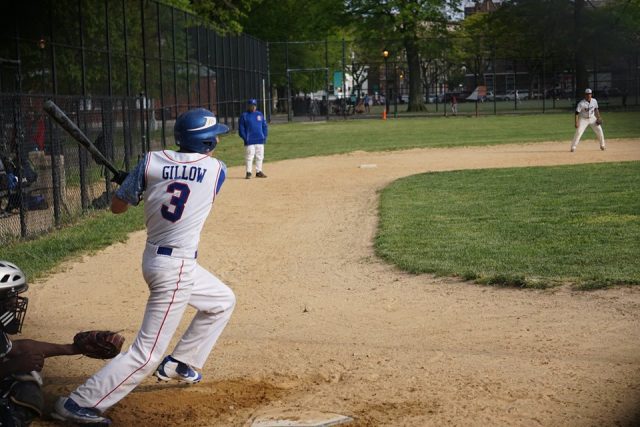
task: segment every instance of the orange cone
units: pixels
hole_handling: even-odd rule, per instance
[[[382,116],[382,120],[387,120],[387,114],[386,110],[387,109],[383,110]]]

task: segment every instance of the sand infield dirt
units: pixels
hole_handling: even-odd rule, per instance
[[[355,417],[357,426],[589,426],[630,425],[640,421],[640,288],[619,288],[593,292],[574,292],[568,286],[546,291],[527,291],[484,287],[450,278],[406,274],[378,259],[372,250],[377,221],[378,191],[397,178],[427,171],[640,160],[640,140],[612,140],[604,153],[594,141],[583,141],[575,154],[568,153],[568,142],[453,149],[424,149],[379,153],[358,152],[346,155],[266,163],[267,180],[245,180],[242,168],[233,168],[203,232],[198,260],[234,289],[238,302],[235,314],[204,369],[204,382],[192,388],[160,384],[150,377],[108,413],[117,426],[242,426],[259,411],[281,408],[335,412]],[[130,344],[140,324],[147,293],[139,266],[146,233],[136,231],[127,242],[66,263],[60,271],[32,285],[23,337],[67,343],[76,331],[94,328],[122,329]],[[49,358],[43,371],[48,409],[57,395],[67,394],[101,366],[102,362],[80,357]],[[189,310],[179,330],[184,330],[193,312]],[[60,425],[45,419],[35,426]]]

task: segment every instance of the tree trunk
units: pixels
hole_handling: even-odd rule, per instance
[[[574,33],[576,50],[575,51],[575,74],[576,78],[575,99],[577,100],[583,97],[585,88],[588,88],[588,74],[586,66],[586,55],[583,37],[581,33],[583,26],[583,15],[585,0],[576,0],[574,7]]]
[[[415,36],[410,36],[405,39],[405,47],[408,65],[409,95],[409,100],[408,111],[425,111],[427,108],[423,100],[422,85],[420,59]]]

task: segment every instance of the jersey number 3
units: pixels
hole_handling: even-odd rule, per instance
[[[174,194],[173,195],[168,203],[174,207],[172,210],[167,206],[163,204],[161,208],[161,213],[162,217],[174,223],[180,219],[184,211],[185,205],[190,194],[190,190],[187,184],[179,182],[173,182],[167,186],[166,192]],[[180,192],[178,196],[176,196],[176,192]]]

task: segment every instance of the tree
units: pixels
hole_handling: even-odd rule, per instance
[[[490,39],[498,57],[518,59],[526,64],[526,68],[533,72],[540,71],[541,59],[546,58],[552,61],[556,69],[572,69],[576,78],[575,85],[575,98],[580,98],[588,84],[589,76],[588,68],[592,65],[591,60],[595,58],[600,61],[626,54],[637,49],[639,36],[640,20],[640,3],[636,0],[611,0],[598,7],[593,7],[593,3],[583,0],[511,0],[505,2],[498,10],[485,18],[488,26],[484,37]]]
[[[249,12],[262,0],[234,0],[233,2],[226,0],[166,0],[165,2],[183,10],[191,12],[203,18],[221,35],[230,33],[237,34],[243,31],[242,21],[247,18]]]
[[[337,64],[326,64],[327,57],[332,58],[341,57],[341,45],[339,41],[343,34],[340,29],[349,25],[344,10],[344,3],[340,0],[317,1],[313,0],[264,0],[251,10],[253,11],[240,21],[245,33],[269,42],[269,54],[272,86],[277,88],[277,92],[281,98],[288,84],[287,77],[291,78],[292,92],[310,92],[324,87],[326,82],[326,74],[333,71],[332,66],[341,69]],[[322,68],[328,65],[330,69],[326,71],[287,73],[287,65],[292,69],[301,69]]]
[[[461,0],[351,0],[347,2],[349,12],[357,23],[358,33],[373,39],[384,40],[388,43],[395,41],[401,46],[402,52],[392,51],[389,47],[385,46],[393,54],[394,60],[406,59],[408,67],[409,95],[409,102],[408,111],[418,111],[426,109],[423,99],[422,82],[421,52],[424,43],[428,43],[438,35],[443,35],[447,33],[447,25],[449,21],[449,14],[460,6]]]

